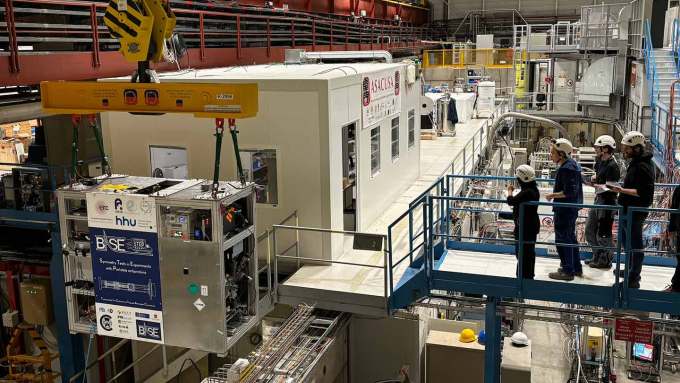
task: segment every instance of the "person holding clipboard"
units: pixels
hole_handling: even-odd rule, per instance
[[[623,156],[630,161],[622,186],[612,182],[607,182],[606,187],[618,194],[618,204],[624,208],[622,214],[627,214],[629,207],[650,207],[653,201],[655,178],[655,170],[652,160],[652,154],[645,149],[645,136],[641,133],[634,130],[625,134],[621,142]],[[642,265],[644,258],[643,226],[649,212],[633,212],[629,233],[628,223],[624,221],[623,235],[620,239],[625,247],[627,237],[630,238],[631,248],[630,264],[626,266],[630,269],[628,288],[640,288]]]
[[[589,209],[585,230],[586,240],[591,247],[593,256],[591,260],[584,262],[593,268],[604,269],[611,269],[614,252],[612,251],[613,245],[612,231],[615,211],[604,209]],[[614,138],[608,135],[604,135],[597,138],[594,144],[596,152],[595,174],[588,183],[596,188],[596,196],[594,201],[595,205],[616,205],[617,194],[606,187],[606,182],[618,182],[620,178],[620,168],[613,156],[616,145]]]

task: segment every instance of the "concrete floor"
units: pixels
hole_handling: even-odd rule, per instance
[[[564,355],[563,348],[565,338],[561,324],[536,321],[524,321],[524,331],[532,341],[532,383],[566,383],[569,376],[570,363]],[[627,379],[626,347],[624,342],[615,342],[614,367],[618,383],[638,382],[640,381]],[[661,378],[662,383],[680,383],[680,373],[674,374],[669,371],[662,371]]]
[[[513,278],[516,274],[517,260],[513,254],[501,254],[472,251],[448,250],[438,269],[444,271]],[[657,266],[643,266],[641,285],[641,290],[661,291],[669,284],[674,272],[674,268]],[[563,283],[578,284],[585,284],[601,286],[612,286],[615,282],[615,277],[612,271],[608,269],[593,269],[584,265],[583,271],[584,275],[580,278],[576,278],[572,281]],[[535,267],[535,280],[552,281],[548,277],[548,273],[556,271],[559,266],[559,260],[556,255],[549,257],[537,257]]]

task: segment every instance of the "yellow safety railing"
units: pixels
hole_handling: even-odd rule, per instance
[[[514,50],[511,48],[504,48],[496,49],[492,48],[486,49],[475,49],[456,48],[452,49],[428,50],[423,51],[423,68],[444,68],[463,69],[467,67],[479,67],[503,69],[509,69],[513,68],[513,54]]]

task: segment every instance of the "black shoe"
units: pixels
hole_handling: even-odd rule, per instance
[[[599,269],[609,269],[613,266],[611,264],[597,263],[591,263],[588,265],[592,268]]]
[[[583,277],[583,271],[582,270],[580,271],[576,272],[573,274],[577,277]],[[563,273],[563,270],[560,266],[557,271],[559,273]]]
[[[549,273],[548,277],[551,279],[558,280],[567,281],[571,281],[574,279],[574,275],[565,273],[560,270],[561,271]]]
[[[589,260],[585,260],[584,262],[586,265],[590,265],[592,263],[592,259],[587,259]]]
[[[671,285],[669,285],[663,290],[661,291],[665,292],[676,293],[680,293],[680,288],[676,288]]]
[[[635,282],[631,282],[633,281],[629,282],[628,287],[634,289],[639,289],[640,287],[640,283],[639,281]]]
[[[617,269],[619,270],[615,269],[614,268],[613,272],[616,277],[617,273],[620,278],[626,277],[625,276],[625,270]]]

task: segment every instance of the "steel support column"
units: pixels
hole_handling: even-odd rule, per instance
[[[271,23],[269,18],[267,18],[266,25],[267,45],[266,50],[267,48],[267,56],[268,58],[271,57]]]
[[[333,37],[333,22],[330,22],[329,31],[330,29],[329,46],[329,50],[332,51],[334,50],[333,47],[334,42]]]
[[[485,312],[485,331],[486,335],[485,352],[485,360],[484,383],[500,383],[501,347],[502,334],[501,336],[501,319],[497,312],[498,298],[494,297],[487,297]]]
[[[66,302],[64,271],[62,254],[60,233],[58,224],[54,224],[51,229],[52,251],[52,256],[50,264],[50,276],[54,316],[57,328],[57,334],[60,357],[60,364],[63,381],[66,381],[77,372],[82,370],[85,366],[83,344],[81,337],[78,335],[71,335],[69,331],[67,311],[65,310]]]
[[[237,37],[236,42],[237,60],[241,58],[241,17],[237,15],[236,20],[236,33]]]
[[[99,38],[97,16],[97,6],[93,3],[90,7],[90,16],[92,36],[92,65],[96,68],[100,66],[101,64],[99,56]]]
[[[312,23],[312,51],[316,51],[316,21],[313,20]]]
[[[9,58],[10,66],[10,72],[15,73],[19,72],[19,62],[18,45],[17,40],[15,18],[14,20],[13,1],[15,0],[6,0],[5,5],[5,13],[6,27],[8,34],[8,42],[10,54]]]
[[[199,47],[200,53],[200,61],[203,62],[205,61],[205,37],[204,18],[204,14],[202,13],[200,14],[199,15],[199,35],[200,43]]]

